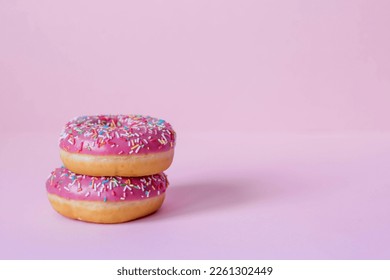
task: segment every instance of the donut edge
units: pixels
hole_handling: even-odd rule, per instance
[[[105,224],[123,223],[137,219],[151,214],[157,211],[161,206],[165,198],[165,193],[163,193],[158,196],[140,200],[112,202],[93,201],[73,200],[64,198],[54,194],[47,193],[50,202],[55,211],[64,216],[69,218],[86,222]]]
[[[60,157],[65,167],[77,174],[83,174],[91,176],[115,176],[132,177],[147,176],[163,172],[164,171],[169,168],[172,163],[174,155],[174,147],[169,150],[164,152],[152,153],[144,155],[137,155],[121,156],[109,155],[105,156],[99,155],[93,155],[77,153],[70,153],[60,148]]]

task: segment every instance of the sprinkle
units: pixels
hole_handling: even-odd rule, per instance
[[[134,146],[130,149],[132,150],[136,149],[139,145],[140,144],[138,144]]]

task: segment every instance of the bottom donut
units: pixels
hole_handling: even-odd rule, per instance
[[[163,203],[168,182],[166,175],[163,173],[142,177],[95,177],[76,174],[63,167],[55,170],[51,173],[46,183],[48,198],[52,206],[57,212],[66,217],[82,221],[96,223],[122,223],[143,217],[151,214],[157,211]]]
[[[48,194],[49,201],[54,209],[59,213],[66,217],[82,221],[97,223],[121,223],[137,219],[151,214],[157,211],[161,206],[165,197],[165,193],[158,196],[142,200],[133,201],[113,202],[87,201],[69,200],[52,194]]]

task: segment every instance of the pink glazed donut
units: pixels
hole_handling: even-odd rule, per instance
[[[152,175],[162,172],[168,168],[171,164],[173,159],[176,135],[170,124],[162,120],[148,116],[134,115],[98,115],[96,116],[84,116],[75,118],[67,123],[61,134],[60,141],[60,156],[65,167],[78,174],[84,174],[92,176],[124,176],[128,177]]]
[[[93,177],[85,175],[78,175],[63,167],[54,170],[47,179],[46,186],[49,200],[53,208],[59,213],[66,217],[83,221],[97,223],[120,223],[136,219],[150,214],[158,210],[164,201],[166,188],[168,187],[168,181],[166,175],[162,173],[149,176],[129,178],[130,177]]]

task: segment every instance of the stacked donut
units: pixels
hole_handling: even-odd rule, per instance
[[[60,141],[60,156],[64,166],[51,172],[46,184],[49,201],[55,210],[66,217],[89,222],[102,223],[119,223],[128,221],[148,215],[158,210],[163,203],[168,185],[167,176],[163,173],[171,164],[173,159],[176,135],[170,124],[163,120],[147,116],[135,115],[99,115],[95,116],[84,116],[75,118],[66,124],[61,134]]]

